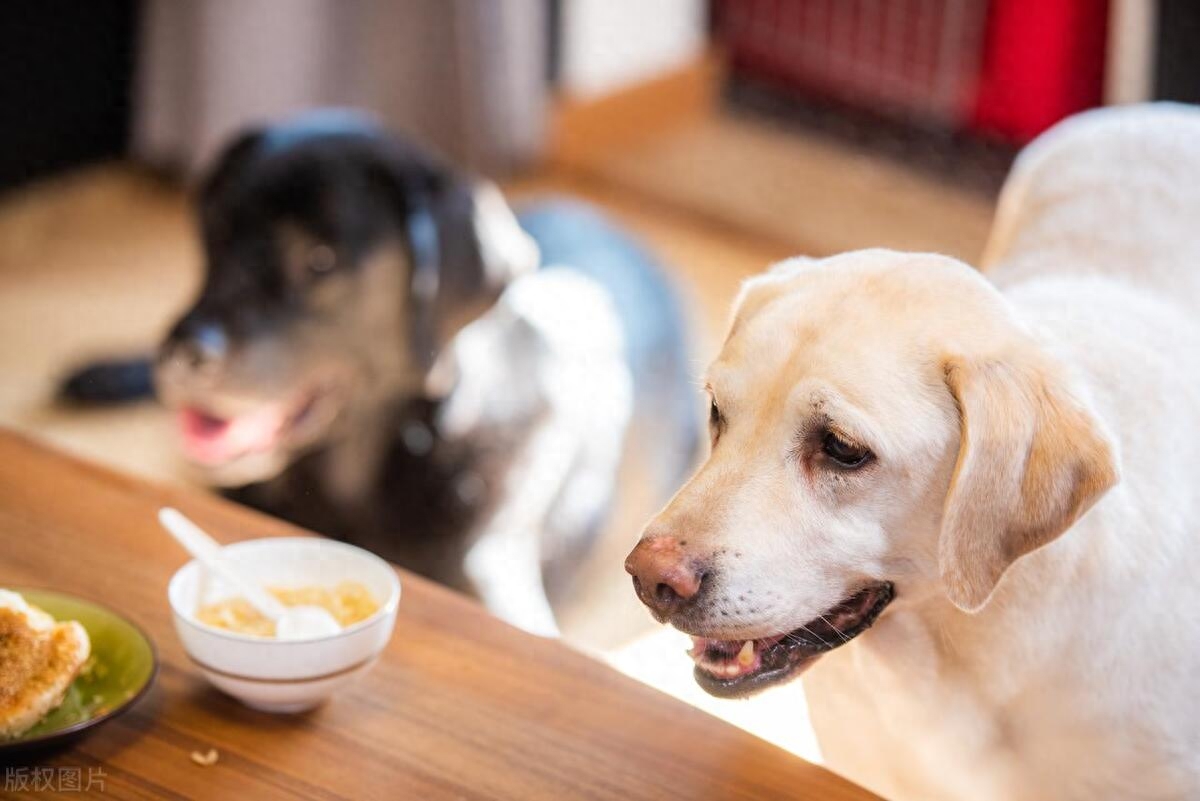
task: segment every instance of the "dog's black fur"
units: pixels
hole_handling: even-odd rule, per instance
[[[197,302],[172,329],[162,346],[156,371],[158,393],[168,406],[189,411],[211,425],[270,403],[288,406],[278,454],[247,469],[214,464],[207,478],[240,501],[322,533],[359,544],[450,586],[467,588],[462,564],[475,524],[495,507],[508,462],[545,410],[536,403],[486,436],[451,442],[439,435],[436,420],[440,400],[425,393],[430,369],[457,332],[491,308],[519,268],[481,238],[475,185],[424,152],[363,120],[325,114],[247,133],[227,148],[201,186],[197,205],[207,273]],[[672,292],[643,250],[588,211],[572,207],[535,210],[527,219],[559,269],[578,269],[610,290],[623,322],[636,407],[655,420],[642,428],[640,450],[655,460],[662,491],[671,492],[689,467],[696,438],[680,316]],[[593,520],[553,549],[561,562],[572,563],[601,521]],[[547,573],[547,584],[561,585],[570,572]],[[100,385],[76,375],[76,389]]]
[[[167,345],[188,340],[188,328],[218,320],[234,339],[288,323],[279,317],[306,315],[297,295],[309,292],[312,276],[290,276],[276,234],[280,223],[294,225],[315,240],[332,246],[338,256],[334,271],[352,275],[373,251],[388,244],[405,249],[414,268],[437,270],[437,296],[423,299],[410,293],[404,298],[412,323],[407,342],[415,362],[427,370],[445,342],[493,303],[504,287],[487,279],[480,243],[475,230],[472,187],[467,180],[406,140],[385,135],[368,122],[350,118],[337,128],[315,123],[311,132],[291,131],[305,122],[245,134],[227,149],[202,185],[197,203],[208,276],[200,299],[173,331]],[[421,243],[413,222],[419,218],[428,228]]]

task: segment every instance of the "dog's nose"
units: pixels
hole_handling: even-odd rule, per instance
[[[184,365],[195,370],[216,368],[225,359],[228,344],[224,329],[220,324],[212,319],[189,313],[172,330],[164,343],[160,356],[163,361],[179,361]]]
[[[632,575],[635,590],[641,600],[661,618],[677,610],[699,593],[705,574],[685,552],[677,539],[669,536],[656,536],[642,539],[625,560],[625,570]]]

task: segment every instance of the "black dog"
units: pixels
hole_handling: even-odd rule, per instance
[[[661,497],[673,491],[689,468],[696,438],[680,315],[672,292],[647,254],[587,208],[559,201],[530,210],[518,221],[492,186],[467,180],[427,154],[354,116],[325,111],[244,135],[225,151],[201,188],[198,206],[208,273],[200,297],[164,341],[154,375],[160,399],[177,412],[184,453],[215,483],[243,502],[329,535],[357,543],[437,580],[479,594],[496,613],[533,631],[554,632],[546,588],[566,583],[610,508],[630,426],[638,426],[638,453],[649,454]],[[78,376],[75,389],[103,386],[104,370]]]

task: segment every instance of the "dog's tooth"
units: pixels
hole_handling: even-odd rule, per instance
[[[753,662],[754,656],[754,644],[752,640],[747,640],[740,650],[737,656],[737,661],[743,666],[748,666]]]

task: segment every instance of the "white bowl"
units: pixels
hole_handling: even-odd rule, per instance
[[[383,651],[393,631],[401,589],[397,573],[387,562],[360,548],[332,540],[303,537],[248,540],[224,547],[223,554],[248,578],[268,587],[332,586],[349,579],[365,585],[381,606],[372,616],[331,635],[310,639],[289,641],[246,635],[206,625],[195,618],[198,608],[238,594],[210,573],[193,560],[176,572],[169,585],[168,595],[178,636],[192,661],[213,685],[251,707],[272,712],[300,712],[322,703],[341,687],[367,671]]]

